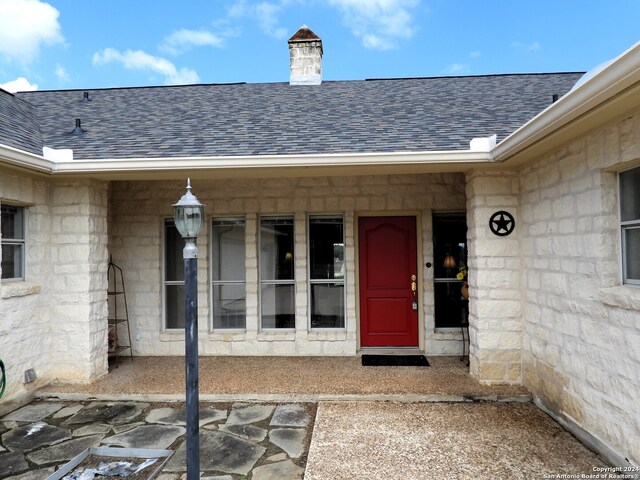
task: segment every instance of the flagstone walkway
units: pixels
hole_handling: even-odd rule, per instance
[[[42,480],[87,448],[101,446],[153,449],[168,449],[176,451],[163,470],[160,480],[177,480],[186,471],[185,418],[184,406],[179,404],[154,404],[139,402],[45,402],[32,403],[7,415],[0,419],[0,478],[14,480]],[[252,404],[246,403],[210,404],[202,403],[200,414],[200,454],[202,475],[220,480],[232,480],[250,478],[254,480],[300,480],[303,475],[317,404],[308,403]]]

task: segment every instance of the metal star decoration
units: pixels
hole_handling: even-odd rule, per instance
[[[498,211],[493,214],[490,219],[489,225],[491,230],[495,235],[500,236],[506,236],[513,232],[515,225],[515,221],[513,216],[509,213],[505,211]]]

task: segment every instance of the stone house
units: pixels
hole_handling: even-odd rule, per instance
[[[392,347],[434,355],[460,355],[468,317],[470,373],[482,382],[522,384],[533,393],[537,403],[617,465],[640,464],[640,232],[640,43],[590,74],[564,73],[321,82],[322,43],[309,29],[303,29],[290,39],[291,82],[26,92],[13,95],[0,91],[0,182],[2,273],[0,312],[0,356],[8,367],[8,399],[16,399],[53,380],[86,382],[107,374],[108,295],[107,270],[110,256],[125,272],[134,355],[183,355],[181,242],[172,223],[172,208],[191,177],[194,194],[206,205],[207,222],[198,239],[200,354],[205,355],[352,355]],[[459,271],[468,266],[469,301],[464,300]],[[38,377],[34,383],[23,383],[25,370],[34,368]]]

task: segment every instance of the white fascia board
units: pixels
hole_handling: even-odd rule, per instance
[[[441,152],[405,152],[350,154],[300,155],[231,156],[215,157],[132,158],[126,159],[76,160],[56,163],[55,173],[140,172],[180,170],[221,169],[292,167],[318,167],[384,165],[409,165],[447,163],[493,163],[493,155],[489,152],[453,151],[443,151]]]
[[[640,81],[640,41],[613,60],[607,66],[580,85],[570,91],[500,142],[492,151],[496,162],[503,162],[522,150],[540,140],[621,92]]]
[[[18,167],[46,173],[51,173],[55,168],[55,162],[38,155],[33,154],[16,148],[1,144],[0,145],[0,163],[3,163]]]

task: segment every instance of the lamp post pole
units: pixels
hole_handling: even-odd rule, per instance
[[[198,250],[194,239],[187,238],[183,252],[185,287],[185,353],[186,375],[186,421],[187,469],[187,480],[198,480],[200,476],[199,471],[199,393],[198,360],[197,281],[197,258]]]
[[[174,206],[174,218],[177,229],[185,241],[185,246],[183,251],[185,292],[185,349],[186,381],[186,451],[187,480],[198,480],[200,476],[199,443],[198,345],[197,292],[197,263],[198,249],[196,245],[196,240],[204,221],[204,207],[191,192],[190,180],[187,182],[187,192]]]

